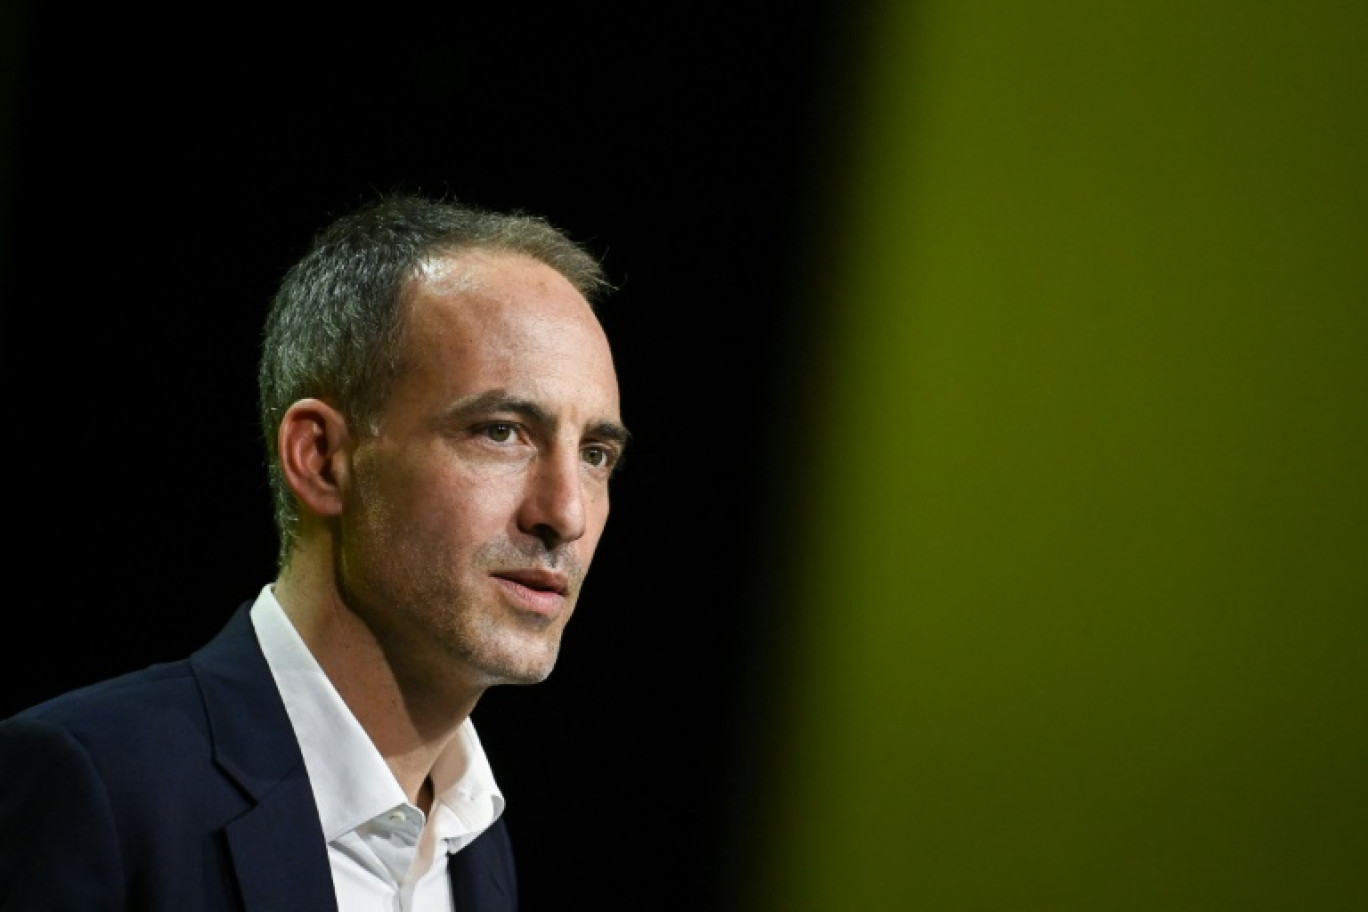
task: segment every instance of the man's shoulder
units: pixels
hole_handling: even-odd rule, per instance
[[[235,617],[211,642],[185,658],[156,663],[143,668],[98,681],[58,694],[0,721],[0,735],[11,734],[20,727],[32,733],[62,731],[93,748],[106,739],[125,747],[142,743],[158,744],[190,730],[203,734],[205,709],[200,673],[196,669],[205,654],[223,654],[226,638],[242,642],[242,619]],[[230,630],[237,626],[236,637]]]
[[[125,748],[150,739],[157,741],[184,727],[191,718],[202,716],[201,702],[188,659],[154,665],[66,692],[30,707],[0,722],[0,739],[15,737],[22,731],[30,739],[40,738],[45,733],[73,738],[91,749],[97,749],[103,742],[113,742]]]

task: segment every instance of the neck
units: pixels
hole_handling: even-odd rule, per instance
[[[419,675],[401,675],[370,627],[344,604],[331,583],[331,575],[300,572],[298,560],[273,586],[274,595],[327,677],[387,763],[410,802],[428,812],[432,799],[431,770],[437,758],[458,732],[483,693],[483,688],[451,686],[450,680],[430,681]]]

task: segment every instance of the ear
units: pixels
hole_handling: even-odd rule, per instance
[[[343,488],[347,485],[350,465],[350,437],[345,418],[338,410],[318,399],[302,399],[294,403],[286,410],[278,429],[278,449],[281,466],[285,480],[307,510],[324,517],[336,516],[341,513]]]

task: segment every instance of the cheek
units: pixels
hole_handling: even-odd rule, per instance
[[[487,473],[454,471],[448,469],[422,473],[413,477],[402,496],[412,525],[409,531],[449,542],[471,542],[478,545],[504,534],[515,516],[518,500],[518,486],[514,476]]]
[[[439,461],[420,458],[421,454],[412,450],[406,453],[393,447],[372,454],[356,463],[355,494],[358,505],[377,537],[394,543],[403,542],[406,550],[421,549],[425,543],[445,542],[453,531],[465,526],[474,507],[471,502],[472,488],[445,470]]]
[[[444,552],[467,545],[476,547],[508,534],[516,519],[523,494],[525,472],[517,465],[463,461],[438,444],[426,448],[415,446],[403,451],[393,447],[357,463],[357,494],[373,523],[383,524],[387,535],[407,542],[405,547],[425,549],[429,543],[433,551]],[[595,500],[597,516],[606,516],[606,496]]]

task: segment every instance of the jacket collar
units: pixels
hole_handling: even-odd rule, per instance
[[[302,909],[337,909],[325,842],[307,772],[286,711],[250,623],[250,601],[239,607],[220,634],[189,658],[203,698],[216,764],[243,792],[253,806],[224,829],[247,912],[298,912]]]

